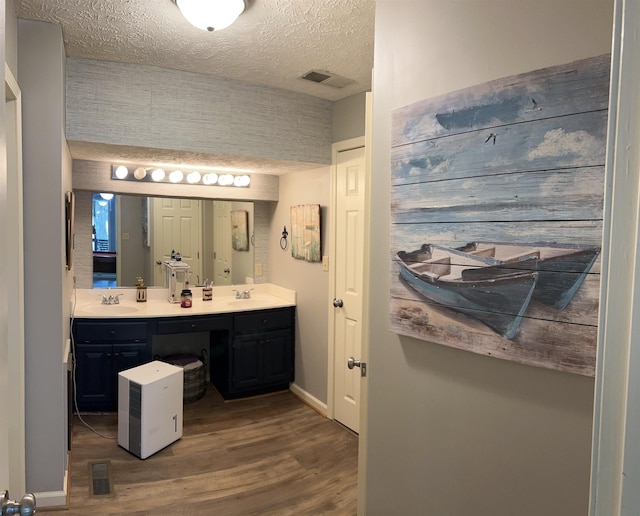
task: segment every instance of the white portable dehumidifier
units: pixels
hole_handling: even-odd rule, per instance
[[[154,361],[120,372],[118,376],[118,444],[143,460],[182,437],[183,425],[183,368],[159,361]]]

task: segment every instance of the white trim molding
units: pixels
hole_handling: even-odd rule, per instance
[[[637,34],[640,29],[640,0],[615,0],[612,55],[603,234],[603,253],[595,394],[590,502],[589,516],[617,516],[640,513],[640,492],[637,488],[640,477],[640,277],[635,271],[640,271],[640,205],[638,196],[640,187],[640,49],[637,43]]]

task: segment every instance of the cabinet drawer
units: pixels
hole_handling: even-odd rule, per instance
[[[157,324],[157,334],[168,334],[190,332],[198,332],[229,329],[231,325],[231,318],[228,316],[188,316],[184,317],[180,317],[163,320],[159,320]]]
[[[280,329],[287,329],[292,328],[293,322],[292,309],[282,309],[278,310],[271,310],[261,311],[239,314],[234,317],[234,329],[235,333],[251,333],[268,331]]]
[[[147,341],[147,321],[133,321],[119,322],[101,320],[97,321],[80,320],[75,322],[75,336],[77,340],[83,342],[100,341],[104,342],[121,341]]]

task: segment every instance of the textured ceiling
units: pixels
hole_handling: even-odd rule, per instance
[[[303,93],[334,101],[370,89],[373,52],[374,0],[250,0],[246,9],[235,24],[222,31],[210,33],[193,27],[185,20],[172,0],[14,0],[18,17],[60,23],[63,29],[66,52],[69,57],[142,64],[214,75]],[[341,89],[298,79],[301,75],[313,69],[327,71],[355,81]]]
[[[211,33],[195,28],[184,19],[173,0],[14,0],[17,17],[54,22],[62,26],[67,57],[148,65],[212,75],[293,91],[334,101],[371,89],[371,74],[373,59],[374,0],[246,0],[247,8],[237,21],[227,29]],[[258,173],[281,174],[305,168],[305,164],[259,160],[250,160],[229,156],[217,156],[75,142],[69,142],[72,156],[77,159],[148,164],[154,163],[229,166],[249,169]],[[299,79],[304,74],[311,70],[327,71],[354,81],[340,89]]]

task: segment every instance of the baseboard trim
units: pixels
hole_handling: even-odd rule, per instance
[[[325,417],[327,417],[327,405],[306,391],[296,384],[292,383],[290,387],[291,392],[299,398],[299,399]]]
[[[67,493],[64,491],[49,491],[47,492],[38,492],[34,493],[36,500],[36,510],[39,509],[49,507],[67,507]]]
[[[47,508],[64,508],[68,507],[68,494],[70,493],[69,486],[70,481],[69,474],[69,467],[65,471],[63,485],[63,490],[59,491],[37,492],[34,493],[36,500],[36,509]],[[70,457],[68,453],[68,462],[70,465]]]

